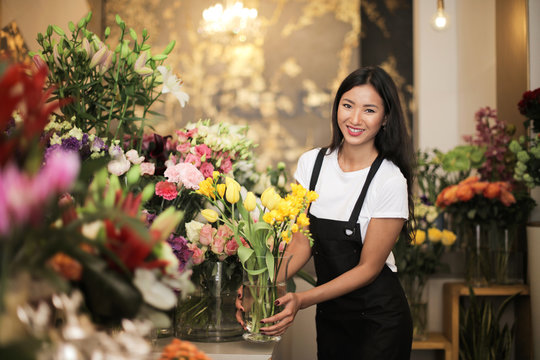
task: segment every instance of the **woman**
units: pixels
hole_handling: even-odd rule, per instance
[[[332,139],[328,148],[310,150],[300,157],[295,177],[300,184],[317,192],[319,196],[308,211],[314,242],[312,249],[306,237],[298,233],[286,251],[293,255],[289,268],[293,274],[303,267],[313,254],[318,281],[317,286],[307,291],[287,294],[276,301],[285,310],[261,322],[277,324],[260,329],[267,335],[280,335],[291,325],[298,310],[317,304],[316,319],[318,359],[353,359],[372,360],[409,359],[412,340],[412,321],[405,296],[395,272],[396,268],[391,251],[401,231],[411,233],[408,218],[412,216],[413,206],[412,197],[408,189],[412,189],[412,172],[413,152],[395,84],[387,73],[379,67],[366,67],[354,71],[340,85],[334,102],[332,114]]]

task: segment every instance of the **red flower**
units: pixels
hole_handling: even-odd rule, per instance
[[[166,181],[161,181],[156,184],[155,190],[155,194],[162,197],[167,200],[173,200],[177,197],[178,193],[177,189],[176,184]]]

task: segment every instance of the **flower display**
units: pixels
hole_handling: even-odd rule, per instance
[[[524,92],[521,99],[518,104],[519,112],[523,115],[527,117],[527,119],[525,122],[525,126],[527,129],[532,121],[533,130],[537,133],[540,132],[540,88]]]

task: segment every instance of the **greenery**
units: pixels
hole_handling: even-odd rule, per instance
[[[506,323],[501,328],[501,316],[508,305],[517,294],[506,298],[495,312],[491,301],[484,299],[480,300],[476,297],[472,288],[470,288],[469,306],[462,306],[460,313],[460,347],[459,351],[460,359],[467,360],[505,360],[510,359],[511,352],[514,336],[514,326],[510,327]]]

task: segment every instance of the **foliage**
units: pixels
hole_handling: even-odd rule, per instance
[[[514,179],[524,183],[529,188],[533,188],[540,184],[540,140],[538,137],[534,137],[527,140],[523,135],[517,140],[513,140],[510,144],[509,149],[514,152],[517,158],[516,165],[514,171]]]
[[[472,288],[470,288],[469,305],[460,311],[460,347],[459,351],[460,359],[469,360],[489,360],[510,359],[511,355],[511,351],[514,335],[514,327],[509,327],[507,323],[501,328],[501,317],[505,309],[512,300],[517,295],[513,295],[505,299],[494,313],[491,301],[484,299],[478,300]]]
[[[485,149],[484,156],[484,160],[478,170],[483,180],[492,181],[513,181],[513,171],[516,159],[514,154],[508,148],[511,138],[515,131],[514,125],[508,125],[503,121],[498,119],[496,110],[486,107],[478,110],[475,115],[476,127],[476,132],[475,136],[464,136],[465,140],[468,144],[477,146]]]
[[[45,34],[38,33],[37,40],[42,50],[34,59],[38,62],[45,62],[50,69],[49,82],[56,99],[74,99],[71,103],[63,107],[62,111],[66,120],[70,121],[83,132],[88,134],[92,129],[96,136],[104,138],[122,139],[124,134],[137,134],[142,137],[147,116],[154,113],[149,109],[158,99],[161,93],[156,91],[156,87],[163,84],[162,92],[170,92],[177,96],[182,105],[187,101],[188,96],[180,91],[181,82],[162,66],[168,55],[174,49],[175,41],[171,42],[161,54],[151,55],[147,31],[143,29],[141,37],[131,28],[127,29],[125,22],[117,15],[116,23],[120,28],[120,35],[115,44],[113,49],[87,28],[92,16],[91,12],[76,24],[70,22],[68,34],[57,25],[49,25]],[[110,33],[108,27],[105,31],[105,41]]]

